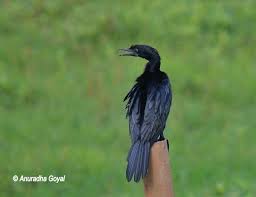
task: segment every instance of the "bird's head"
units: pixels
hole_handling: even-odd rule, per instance
[[[140,57],[145,59],[149,61],[150,62],[159,62],[160,64],[160,57],[158,51],[152,47],[151,47],[147,45],[139,45],[135,44],[137,45],[133,45],[128,48],[118,50],[120,51],[120,56],[131,56]]]

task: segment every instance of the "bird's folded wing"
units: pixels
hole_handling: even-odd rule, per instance
[[[156,140],[163,130],[164,129],[166,120],[168,116],[172,99],[172,96],[169,81],[168,79],[164,79],[160,84],[156,85],[149,89],[147,95],[147,99],[144,113],[144,117],[142,125],[140,130],[141,140],[145,142],[148,141]]]

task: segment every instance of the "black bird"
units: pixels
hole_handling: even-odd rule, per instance
[[[147,174],[149,161],[150,151],[151,146],[157,141],[165,139],[163,133],[168,115],[171,107],[172,97],[171,85],[167,74],[160,70],[160,57],[156,49],[146,45],[133,45],[127,49],[120,49],[121,52],[120,56],[134,56],[143,58],[147,60],[143,74],[138,77],[135,84],[126,96],[125,95],[124,101],[128,100],[126,105],[127,113],[126,117],[129,117],[129,131],[132,144],[128,154],[127,161],[128,163],[126,171],[126,177],[129,182],[134,177],[134,182],[139,182],[140,178],[144,178]]]

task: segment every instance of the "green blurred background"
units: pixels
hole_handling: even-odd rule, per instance
[[[137,58],[122,58],[117,55],[117,49],[137,43],[143,43],[151,45],[158,49],[162,58],[162,68],[171,78],[174,96],[172,109],[165,132],[171,143],[170,153],[171,157],[175,192],[177,197],[219,196],[238,197],[256,197],[256,123],[255,119],[256,109],[256,34],[256,0],[236,1],[201,1],[197,0],[151,1],[144,0],[120,1],[51,0],[39,1],[1,0],[0,5],[0,177],[0,196],[143,196],[143,184],[127,183],[125,178],[126,156],[130,144],[128,132],[128,123],[125,117],[123,98],[132,85],[135,79],[143,70],[144,61]],[[13,174],[29,176],[48,175],[66,176],[66,182],[57,184],[49,183],[13,183],[12,178]]]

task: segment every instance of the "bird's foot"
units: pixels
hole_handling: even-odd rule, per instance
[[[161,141],[165,140],[165,137],[162,135],[161,134],[157,141]]]
[[[168,139],[167,139],[162,135],[160,135],[160,136],[156,142],[159,141],[161,141],[166,140],[167,144],[168,152],[169,150],[169,143]]]

